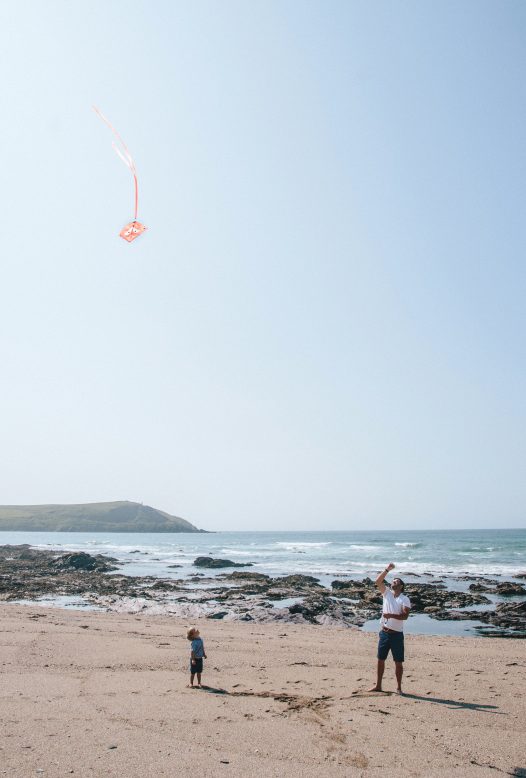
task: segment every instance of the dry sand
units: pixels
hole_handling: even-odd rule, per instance
[[[1,605],[1,704],[0,776],[118,776],[122,778],[169,776],[301,776],[317,778],[328,776],[465,776],[526,775],[524,704],[526,644],[519,640],[407,636],[406,643],[405,697],[396,696],[392,660],[387,660],[384,695],[365,692],[375,680],[376,635],[347,629],[297,625],[267,625],[204,621],[199,624],[208,654],[203,679],[209,690],[187,689],[189,644],[184,635],[188,624],[176,619]]]

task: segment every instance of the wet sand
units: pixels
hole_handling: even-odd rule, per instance
[[[187,689],[189,645],[184,633],[190,624],[179,619],[76,611],[0,604],[2,725],[0,776],[119,776],[123,778],[188,775],[215,776],[313,776],[445,776],[452,772],[464,776],[526,775],[526,750],[524,738],[525,644],[523,640],[419,636],[406,636],[405,696],[395,696],[394,664],[387,660],[384,695],[366,692],[375,680],[376,634],[346,628],[285,624],[228,623],[204,619],[198,623],[208,654],[203,679],[208,689]]]

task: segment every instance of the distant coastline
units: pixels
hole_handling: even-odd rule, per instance
[[[125,532],[202,533],[207,531],[198,528],[186,520],[140,503],[125,501],[78,504],[20,505],[8,505],[0,506],[0,531],[71,532]]]

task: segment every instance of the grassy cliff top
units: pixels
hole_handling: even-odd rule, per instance
[[[40,531],[125,532],[197,532],[201,531],[189,522],[183,519],[143,504],[125,501],[114,502],[62,505],[22,505],[0,506],[0,531]]]

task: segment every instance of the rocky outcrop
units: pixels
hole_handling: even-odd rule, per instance
[[[215,619],[294,623],[331,624],[345,626],[361,626],[366,620],[380,618],[383,599],[371,579],[333,581],[330,588],[323,586],[317,577],[300,574],[276,577],[250,571],[231,570],[213,577],[198,573],[182,579],[122,575],[118,572],[115,558],[81,552],[60,553],[50,550],[33,549],[26,545],[0,547],[0,601],[37,600],[42,597],[74,595],[91,604],[108,609],[129,612],[171,613],[192,620],[203,617]],[[423,613],[437,620],[469,620],[482,622],[481,634],[520,637],[526,637],[526,599],[524,585],[495,579],[488,581],[477,576],[468,591],[449,590],[443,583],[411,583],[405,587],[412,604],[412,613]],[[229,560],[201,557],[206,568],[238,566]]]
[[[495,611],[488,614],[488,622],[497,626],[521,631],[526,635],[526,600],[519,602],[500,603],[496,606]]]
[[[306,588],[318,587],[320,586],[319,579],[311,576],[297,574],[271,579],[273,588],[282,587],[302,590]]]
[[[478,582],[469,585],[469,591],[478,592],[490,592],[495,590],[493,585],[486,583]]]
[[[269,576],[264,574],[251,572],[243,572],[235,571],[232,573],[230,573],[225,576],[218,576],[218,578],[227,578],[234,581],[247,581],[268,582],[272,580]]]
[[[526,595],[526,589],[524,585],[519,583],[507,582],[501,582],[495,587],[495,591],[498,595],[507,597],[514,596],[522,596]]]
[[[117,569],[114,559],[100,555],[92,556],[83,552],[60,554],[55,551],[31,549],[28,545],[0,547],[0,600],[33,599],[47,595],[67,595],[116,594],[124,596],[136,596],[138,581],[134,578],[117,574],[110,575],[106,574]]]
[[[505,581],[501,582],[495,581],[488,582],[478,581],[468,587],[470,591],[492,593],[501,596],[509,597],[512,596],[526,596],[526,587],[521,583]]]
[[[62,555],[53,562],[53,567],[58,570],[64,570],[73,569],[78,571],[101,572],[107,572],[118,569],[113,563],[118,560],[110,557],[105,557],[101,555],[92,556],[84,552],[77,552]]]
[[[475,605],[488,604],[492,601],[483,594],[478,593],[449,590],[442,586],[438,586],[431,584],[417,584],[406,587],[405,593],[410,597],[412,609],[413,613],[423,612],[427,612],[431,615],[437,612],[447,612],[461,608],[467,608]],[[430,610],[436,608],[440,611]]]
[[[215,569],[232,567],[237,568],[253,566],[253,563],[236,563],[230,560],[222,559],[214,559],[211,557],[202,556],[194,559],[193,565],[197,567]]]

